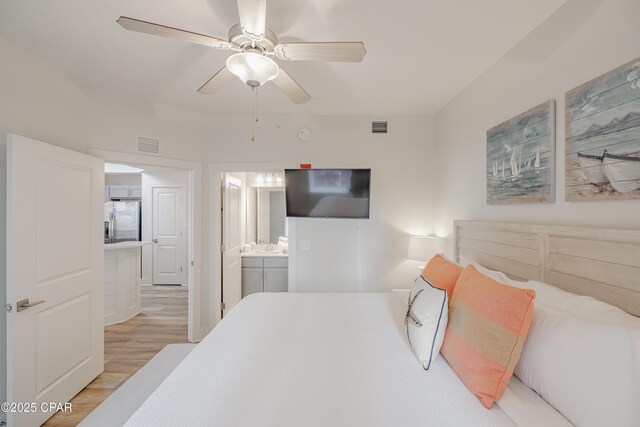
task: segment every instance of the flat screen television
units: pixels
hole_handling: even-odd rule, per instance
[[[285,185],[286,213],[287,217],[336,218],[369,218],[370,204],[370,183],[371,169],[286,169],[285,174]]]

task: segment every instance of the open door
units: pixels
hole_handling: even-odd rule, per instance
[[[100,159],[15,135],[8,135],[7,148],[7,275],[6,294],[7,310],[7,402],[35,403],[35,412],[8,412],[8,425],[15,427],[40,425],[55,413],[55,409],[43,410],[48,402],[67,402],[103,371],[104,346],[103,311],[104,262],[103,233],[104,162]]]
[[[223,289],[222,301],[224,305],[223,315],[229,312],[241,299],[241,247],[240,224],[241,198],[241,186],[242,184],[240,180],[225,174],[222,196],[222,204],[223,208],[222,215],[222,239],[223,243],[222,254],[222,291]]]

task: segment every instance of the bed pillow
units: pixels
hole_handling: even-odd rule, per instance
[[[488,269],[470,258],[460,255],[460,264],[464,266],[471,264],[480,272],[504,284],[525,289],[533,289],[536,293],[536,306],[545,305],[554,309],[591,320],[631,327],[640,328],[640,318],[634,316],[617,307],[588,296],[578,295],[561,289],[549,284],[533,280],[523,282],[509,278],[505,273]]]
[[[437,357],[443,342],[447,323],[448,303],[447,293],[442,289],[435,287],[420,275],[415,281],[415,286],[411,291],[408,298],[408,306],[405,318],[405,328],[411,347],[424,368],[428,370]]]
[[[464,268],[448,260],[440,254],[436,254],[427,264],[423,270],[421,276],[436,287],[446,291],[448,296],[448,300],[451,301],[453,291],[456,285],[458,279]]]
[[[638,426],[640,421],[640,337],[640,330],[586,319],[542,305],[537,305],[530,332],[514,374],[526,385],[538,393],[575,425],[588,427],[605,426]]]
[[[463,255],[460,255],[460,264],[464,266],[471,264],[481,273],[501,283],[513,286],[517,284],[522,288],[526,288],[526,281],[517,281],[508,277],[504,272],[490,269],[482,265],[476,261],[469,258]],[[539,297],[537,294],[536,299],[537,303]]]
[[[464,270],[456,284],[449,310],[449,319],[444,342],[441,350],[442,354],[469,390],[477,396],[485,407],[490,408],[496,400],[501,397],[519,359],[532,320],[535,294],[534,290],[520,289],[502,284],[478,272],[473,266],[469,265]]]
[[[535,290],[537,295],[536,300],[536,304],[543,304],[553,309],[590,320],[612,324],[630,327],[640,328],[640,319],[626,312],[619,308],[591,297],[568,292],[549,284],[537,281],[530,281],[525,283],[512,283],[513,286],[527,287]]]

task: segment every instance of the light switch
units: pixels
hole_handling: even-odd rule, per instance
[[[300,249],[303,250],[309,250],[310,248],[310,241],[308,240],[300,240]]]

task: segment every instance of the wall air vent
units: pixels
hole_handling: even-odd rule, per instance
[[[136,142],[136,152],[140,153],[151,154],[160,154],[160,140],[153,138],[138,136]]]
[[[384,134],[388,133],[388,121],[372,121],[371,128],[371,132],[374,134]]]

